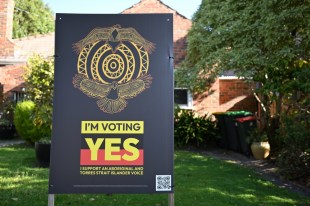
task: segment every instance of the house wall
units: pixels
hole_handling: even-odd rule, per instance
[[[24,80],[23,78],[25,63],[21,63],[21,64],[8,65],[2,66],[0,64],[0,84],[3,86],[2,91],[3,95],[2,96],[10,98],[12,97],[14,92],[18,92],[22,91],[22,88],[25,88]],[[2,101],[1,97],[0,101]]]
[[[3,98],[4,100],[3,93],[3,86],[0,82],[0,113],[2,111],[3,107]]]
[[[217,79],[212,85],[210,89],[204,93],[195,97],[194,106],[194,110],[201,114],[211,114],[215,112],[235,111],[239,110],[243,110],[250,111],[254,113],[257,111],[257,102],[253,94],[251,89],[253,85],[248,83],[241,79]]]
[[[7,65],[3,67],[0,67],[0,82],[3,86],[3,92],[4,94],[8,94],[10,91],[14,92],[18,91],[22,91],[22,89],[24,86],[25,88],[23,76],[24,72],[23,66],[24,68],[25,64],[17,64],[13,65]]]

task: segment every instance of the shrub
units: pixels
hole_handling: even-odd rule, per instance
[[[178,107],[175,111],[174,123],[174,127],[175,145],[178,147],[191,146],[195,146],[199,147],[204,146],[209,143],[214,143],[216,139],[217,135],[217,131],[215,126],[215,122],[213,122],[211,116],[203,115],[205,116],[196,116],[194,112],[190,110],[180,110]]]
[[[52,118],[53,99],[54,81],[54,63],[52,59],[46,59],[39,55],[35,55],[29,59],[27,65],[24,77],[26,84],[27,88],[26,93],[27,91],[28,98],[34,102],[36,106],[34,110],[33,120],[36,126],[41,128],[41,129],[45,135],[44,136],[45,139],[50,139],[51,134]]]
[[[7,121],[10,123],[8,124],[13,124],[13,114],[15,106],[15,103],[10,100],[9,98],[5,97],[3,100],[3,102],[0,102],[0,119],[5,120],[3,121]]]
[[[1,93],[2,93],[0,90],[0,100],[3,99],[0,102],[0,139],[11,139],[15,137],[16,133],[15,127],[14,127],[13,123],[13,119],[15,104],[11,99],[6,96],[3,96]],[[0,86],[1,88],[1,84],[0,82]]]
[[[47,131],[35,125],[34,122],[35,103],[32,101],[23,101],[25,102],[21,102],[17,103],[14,113],[14,122],[17,132],[21,138],[22,138],[28,142],[33,144],[34,142],[47,135]]]
[[[305,181],[310,185],[310,122],[309,117],[304,115],[299,114],[297,115],[293,115],[287,116],[282,118],[283,122],[281,127],[281,131],[279,137],[281,140],[281,149],[278,156],[277,161],[281,173],[285,175],[289,179],[293,179]]]
[[[15,105],[15,104],[7,99],[6,99],[3,101],[2,108],[0,108],[0,139],[10,139],[14,137],[16,133],[15,130],[15,128],[13,124],[13,113]]]
[[[34,55],[29,59],[25,68],[25,73],[24,77],[27,88],[26,87],[26,92],[29,98],[34,101],[36,105],[40,105],[47,104],[52,106],[53,97],[54,83],[54,63],[52,59],[46,59],[43,57],[38,55]]]

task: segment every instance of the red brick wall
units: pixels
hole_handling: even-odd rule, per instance
[[[0,66],[0,82],[3,86],[3,91],[4,95],[9,95],[9,92],[12,91],[21,91],[24,86],[24,82],[23,75],[24,71],[23,66],[24,68],[25,64],[18,64],[14,65]]]
[[[3,86],[0,82],[0,113],[2,111],[3,105],[3,98],[4,100],[3,91]]]
[[[121,13],[127,14],[134,13],[172,13],[173,15],[173,30],[174,52],[174,62],[176,67],[178,66],[181,61],[185,58],[186,54],[186,39],[188,31],[191,27],[192,23],[191,20],[188,19],[180,14],[179,13],[168,6],[164,4],[159,0],[141,0],[140,2],[125,10]]]
[[[14,4],[13,0],[0,0],[0,59],[2,58],[9,57],[13,57],[14,55],[14,43],[11,41],[13,28],[13,22]]]
[[[194,109],[200,114],[204,114],[206,113],[211,114],[214,112],[222,112],[229,111],[244,110],[253,112],[257,112],[257,102],[251,90],[252,85],[247,83],[240,79],[217,79],[210,89],[210,90],[201,95],[196,97],[194,103]]]

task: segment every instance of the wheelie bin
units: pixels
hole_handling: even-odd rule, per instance
[[[228,142],[226,133],[225,116],[226,112],[216,112],[212,114],[215,116],[217,122],[217,126],[219,129],[220,133],[219,146],[226,149],[228,148]]]
[[[256,121],[256,117],[254,116],[249,116],[247,117],[238,118],[235,120],[235,124],[237,132],[239,139],[240,150],[244,155],[249,156],[251,155],[250,143],[250,135],[253,130],[257,127]]]
[[[225,113],[224,117],[226,132],[225,131],[228,145],[228,149],[230,149],[237,152],[240,152],[240,148],[238,134],[235,127],[235,119],[243,117],[251,116],[254,115],[250,112],[244,111],[231,111]]]

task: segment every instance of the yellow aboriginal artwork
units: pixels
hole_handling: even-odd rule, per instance
[[[152,82],[152,76],[148,74],[149,64],[149,54],[155,49],[155,45],[142,37],[134,28],[122,28],[118,25],[106,28],[95,28],[84,38],[73,45],[73,49],[78,53],[77,69],[78,73],[73,78],[73,85],[89,97],[97,99],[97,105],[103,112],[112,114],[120,112],[128,105],[126,100],[135,97],[146,89],[149,88]]]

